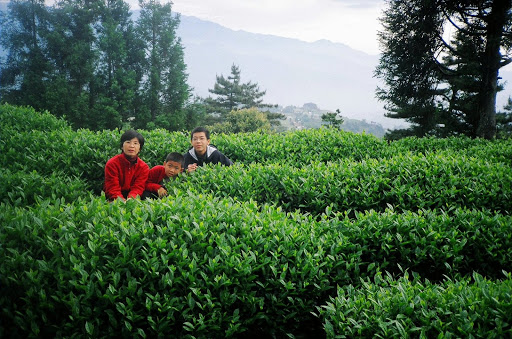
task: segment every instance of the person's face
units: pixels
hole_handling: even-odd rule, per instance
[[[140,151],[140,144],[138,138],[134,138],[130,140],[126,140],[123,144],[123,152],[127,157],[132,158],[136,158]]]
[[[210,140],[206,138],[206,136],[205,132],[198,132],[193,134],[191,141],[191,143],[195,151],[198,155],[202,155],[206,152],[207,148],[207,147],[210,143]]]
[[[173,161],[168,161],[163,163],[163,165],[165,169],[165,173],[167,177],[175,177],[180,173],[182,172],[182,167],[181,163]]]

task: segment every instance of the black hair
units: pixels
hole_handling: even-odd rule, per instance
[[[176,152],[172,152],[167,155],[165,162],[171,161],[180,163],[182,166],[183,168],[184,160],[184,156],[180,153]]]
[[[139,142],[140,146],[140,150],[142,150],[144,145],[144,138],[141,134],[134,130],[127,130],[122,134],[120,144],[120,148],[123,149],[123,146],[124,142],[130,140],[134,138],[137,138]]]
[[[204,132],[207,140],[211,139],[210,138],[210,134],[209,130],[204,127],[197,127],[193,129],[191,133],[191,140],[193,139],[193,135],[196,133]]]

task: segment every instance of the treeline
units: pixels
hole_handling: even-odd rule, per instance
[[[412,0],[407,1],[389,1],[381,19],[383,28],[378,35],[382,51],[375,75],[383,81],[383,86],[377,89],[377,98],[384,102],[388,117],[404,119],[411,124],[409,128],[390,132],[386,137],[394,139],[410,136],[439,136],[464,135],[491,139],[497,137],[510,136],[512,125],[511,100],[505,108],[508,112],[496,113],[496,95],[504,86],[499,77],[499,70],[512,62],[511,38],[512,16],[512,1],[434,1]]]
[[[139,2],[141,8],[139,17],[133,18],[128,4],[122,0],[82,1],[67,0],[57,1],[51,6],[46,6],[44,0],[23,1],[13,0],[8,4],[8,10],[1,19],[2,32],[0,42],[8,52],[1,68],[2,85],[0,89],[0,100],[13,104],[33,106],[36,110],[47,110],[56,116],[65,117],[75,129],[86,128],[93,130],[122,128],[123,123],[129,122],[135,128],[179,130],[189,129],[196,124],[198,112],[188,105],[191,89],[188,84],[182,44],[176,33],[181,18],[171,11],[171,3],[161,4],[157,1],[144,0]]]

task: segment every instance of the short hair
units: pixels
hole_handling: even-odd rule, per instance
[[[127,130],[122,134],[120,144],[120,149],[123,149],[123,146],[124,142],[130,140],[134,138],[137,138],[139,142],[140,146],[140,149],[141,151],[144,145],[144,138],[141,134],[134,130]]]
[[[167,155],[165,162],[171,161],[180,163],[183,168],[184,160],[184,156],[180,153],[176,152],[172,152]]]
[[[207,139],[210,139],[210,133],[208,129],[204,127],[197,127],[193,129],[191,133],[191,140],[193,139],[193,135],[196,133],[199,133],[204,132]]]

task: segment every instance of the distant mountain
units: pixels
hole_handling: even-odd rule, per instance
[[[377,122],[389,122],[393,125],[397,124],[396,120],[384,118],[382,104],[376,100],[374,94],[378,81],[372,76],[379,56],[366,54],[339,43],[335,43],[325,40],[309,43],[295,39],[231,30],[220,25],[193,17],[182,15],[180,25],[177,32],[181,38],[185,51],[185,61],[189,75],[189,84],[194,88],[197,95],[204,97],[209,95],[208,89],[213,87],[217,75],[229,76],[232,63],[240,66],[242,82],[252,81],[259,84],[261,90],[266,90],[265,102],[286,106],[291,105],[300,106],[308,102],[313,102],[323,109],[332,110],[340,109],[343,116]]]
[[[385,118],[383,104],[375,98],[375,90],[380,81],[372,76],[379,61],[379,55],[370,55],[353,49],[343,44],[322,40],[311,43],[289,38],[231,30],[220,25],[193,17],[182,15],[178,33],[185,48],[185,60],[189,74],[189,82],[199,96],[208,96],[208,88],[213,88],[215,81],[215,75],[229,75],[232,62],[240,66],[242,81],[257,82],[266,92],[265,101],[283,106],[292,105],[299,107],[308,102],[313,102],[323,109],[331,110],[340,109],[342,115],[351,118],[381,123],[386,128],[405,124],[400,120]],[[501,81],[505,84],[505,90],[498,93],[496,110],[500,112],[512,93],[512,64],[500,70]]]

